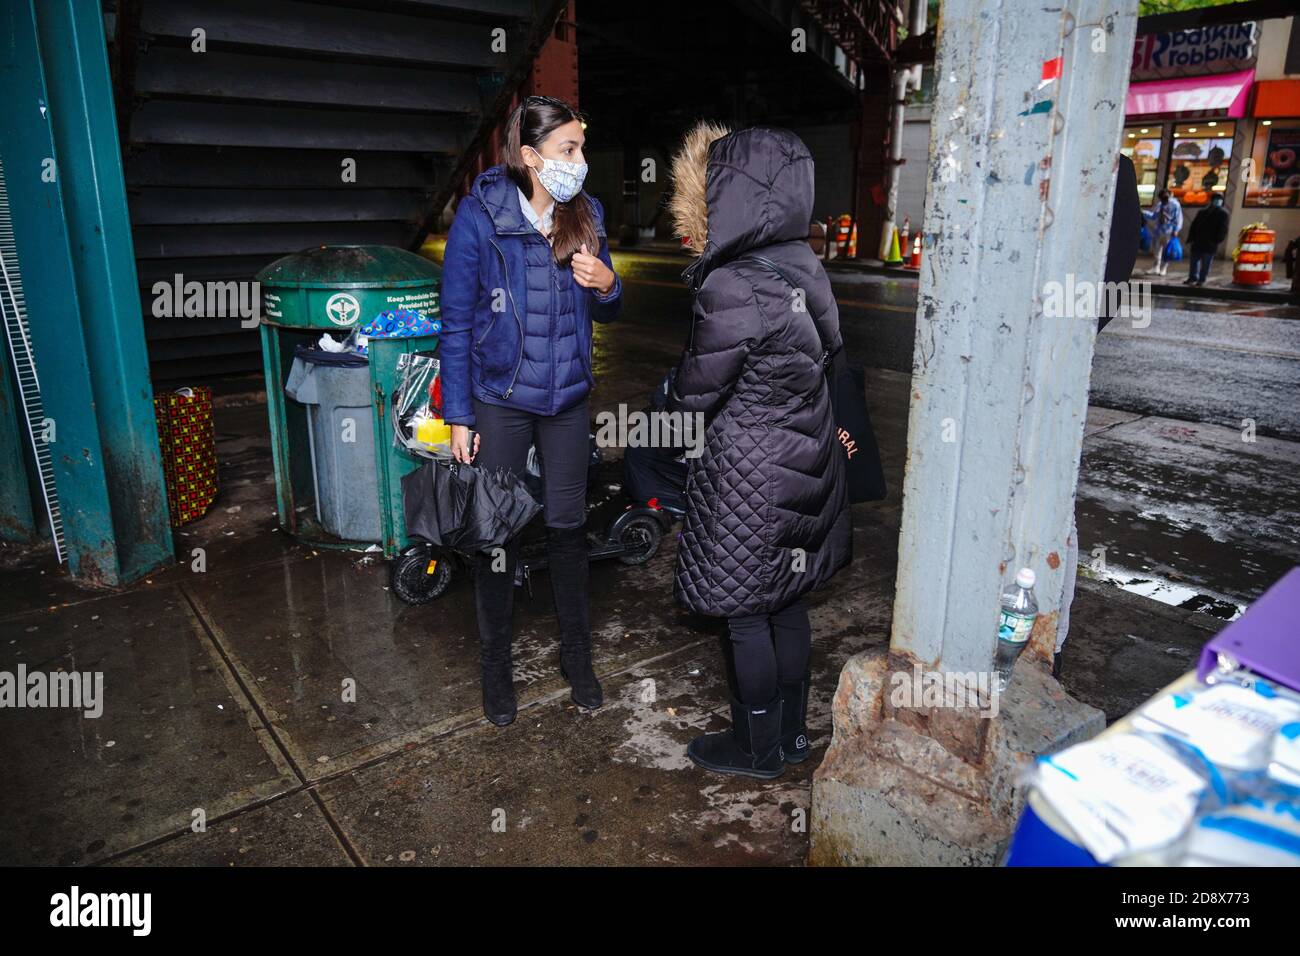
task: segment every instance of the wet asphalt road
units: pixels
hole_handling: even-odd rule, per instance
[[[1253,420],[1257,434],[1300,441],[1300,312],[1298,308],[1158,297],[1150,326],[1140,329],[1117,319],[1099,338],[1093,369],[1091,402],[1095,405],[1241,429]]]
[[[1300,307],[1156,296],[1149,326],[1137,328],[1121,318],[1112,322],[1098,339],[1093,368],[1091,404],[1113,409],[1241,429],[1245,420],[1254,420],[1257,434],[1300,442]],[[830,274],[839,301],[842,327],[853,359],[869,367],[911,373],[917,280],[830,269]],[[616,265],[635,292],[636,304],[626,317],[633,322],[651,321],[661,329],[665,358],[681,345],[688,305],[678,274],[687,260],[654,254],[616,253]]]
[[[1093,366],[1090,405],[1240,429],[1251,419],[1258,434],[1300,442],[1300,307],[1156,296],[1150,323],[1141,329],[1120,318],[1110,323],[1098,339]],[[917,281],[831,269],[830,274],[840,307],[842,325],[852,357],[868,367],[911,373]],[[671,277],[676,269],[670,262],[665,270]]]

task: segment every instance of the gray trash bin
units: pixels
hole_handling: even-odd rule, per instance
[[[375,441],[368,365],[363,357],[298,348],[284,389],[289,397],[307,406],[308,433],[318,521],[326,532],[346,540],[379,542],[382,536],[375,454]]]

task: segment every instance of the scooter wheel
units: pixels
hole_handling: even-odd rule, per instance
[[[618,542],[627,552],[619,556],[619,560],[626,565],[634,566],[642,564],[650,560],[656,555],[663,537],[663,529],[658,519],[649,515],[640,515],[627,522],[620,531]]]
[[[393,591],[403,602],[412,605],[426,604],[440,597],[446,590],[452,578],[452,568],[448,558],[426,549],[422,548],[404,553],[390,564],[390,584]]]

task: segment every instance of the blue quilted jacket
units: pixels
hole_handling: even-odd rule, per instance
[[[517,187],[500,165],[482,172],[458,206],[445,251],[441,301],[442,332],[439,345],[445,420],[454,424],[474,425],[473,399],[551,416],[580,403],[594,384],[592,372],[592,321],[612,321],[620,312],[622,288],[618,278],[606,297],[575,283],[571,269],[557,266],[547,240],[528,222],[519,206]],[[601,204],[584,192],[575,201],[588,201],[594,213],[601,260],[612,269]]]

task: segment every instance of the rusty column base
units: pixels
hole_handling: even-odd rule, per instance
[[[1036,756],[1057,751],[1098,734],[1105,726],[1103,713],[1068,696],[1039,661],[1026,655],[1018,664],[1009,688],[999,699],[996,718],[965,717],[986,724],[978,735],[980,756],[975,763],[960,756],[920,729],[926,723],[886,716],[897,662],[891,664],[882,650],[851,657],[842,672],[833,706],[833,741],[813,779],[809,862],[814,865],[857,865],[998,866],[1024,799],[1022,780]]]

